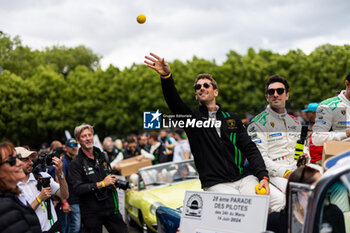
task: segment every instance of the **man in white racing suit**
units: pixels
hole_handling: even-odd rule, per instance
[[[335,97],[327,99],[321,102],[317,110],[316,115],[316,119],[315,124],[313,127],[312,140],[315,146],[323,146],[323,143],[327,141],[340,141],[349,140],[350,134],[350,71],[346,78],[345,84],[347,89],[342,91],[339,95]]]
[[[287,101],[289,97],[289,85],[287,81],[284,77],[273,75],[269,79],[266,85],[266,93],[265,97],[269,104],[263,112],[256,116],[248,127],[248,133],[256,144],[262,155],[269,173],[271,184],[276,186],[281,192],[285,193],[288,178],[292,171],[295,171],[297,162],[294,158],[296,143],[300,137],[301,131],[301,125],[298,119],[294,116],[288,114],[285,107]]]
[[[346,89],[342,91],[338,96],[324,100],[319,105],[316,112],[316,119],[315,123],[313,127],[312,140],[315,146],[323,146],[324,142],[331,141],[350,141],[350,71],[346,77],[345,83]],[[347,192],[346,188],[336,183],[329,189],[332,190],[332,194],[330,197],[330,202],[337,205],[339,207],[345,212],[350,210],[350,203]]]

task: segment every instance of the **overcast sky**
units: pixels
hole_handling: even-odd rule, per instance
[[[145,55],[152,51],[169,60],[179,59],[183,61],[190,60],[194,55],[210,60],[215,59],[219,64],[226,59],[226,54],[232,49],[242,54],[246,54],[248,48],[271,50],[283,53],[291,49],[299,48],[308,53],[321,44],[329,43],[339,45],[350,44],[350,0],[174,0],[170,1],[166,0],[0,0],[0,30],[12,37],[18,35],[22,39],[22,43],[34,49],[43,49],[48,46],[61,45],[70,47],[80,45],[85,45],[95,53],[102,57],[101,64],[104,69],[112,64],[122,69],[130,66],[134,63],[142,64]],[[147,22],[139,25],[135,20],[138,14],[146,14]]]

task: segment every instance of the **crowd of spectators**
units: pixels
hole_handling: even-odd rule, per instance
[[[11,218],[7,219],[0,218],[0,225],[14,221],[10,226],[3,227],[0,232],[14,232],[13,228],[18,232],[59,232],[68,233],[87,232],[83,227],[80,206],[80,193],[74,191],[74,177],[69,177],[75,173],[69,172],[71,163],[78,155],[81,144],[74,138],[70,138],[63,142],[55,140],[49,144],[44,142],[39,150],[32,149],[28,146],[14,147],[12,143],[8,142],[1,143],[0,148],[1,155],[0,162],[0,192],[2,207],[0,212],[11,212]],[[96,150],[101,152],[102,160],[111,165],[111,169],[117,175],[120,169],[119,165],[122,160],[133,158],[138,160],[149,159],[155,164],[173,161],[178,161],[191,158],[191,153],[185,132],[181,129],[171,133],[161,129],[160,132],[144,132],[138,135],[133,134],[121,139],[103,138],[102,147]]]

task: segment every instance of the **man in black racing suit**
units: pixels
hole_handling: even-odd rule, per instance
[[[195,97],[199,102],[199,109],[191,109],[182,101],[176,89],[170,70],[170,66],[163,59],[152,53],[145,60],[146,65],[161,75],[161,83],[164,97],[170,109],[176,116],[180,116],[180,120],[184,121],[183,127],[187,133],[191,149],[198,172],[202,187],[206,191],[211,191],[223,193],[242,194],[252,195],[255,194],[254,186],[260,182],[259,189],[263,187],[269,192],[268,174],[262,157],[254,142],[252,142],[245,129],[239,116],[233,113],[224,111],[219,104],[216,103],[215,99],[218,94],[218,88],[217,84],[210,74],[202,74],[198,75],[194,85],[195,91]],[[254,176],[249,174],[247,170],[243,165],[247,158],[254,171]]]

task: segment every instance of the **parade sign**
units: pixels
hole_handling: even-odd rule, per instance
[[[260,233],[266,231],[267,218],[269,206],[269,196],[265,195],[244,195],[222,194],[207,192],[186,191],[183,209],[181,217],[180,228],[181,232],[192,233]]]

